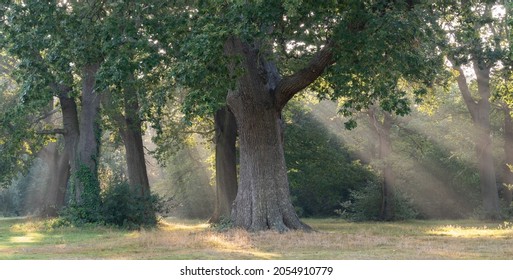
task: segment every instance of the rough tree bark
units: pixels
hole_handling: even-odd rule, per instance
[[[68,181],[70,179],[72,167],[76,162],[76,157],[78,145],[78,141],[80,136],[77,106],[74,98],[68,96],[68,93],[59,95],[59,97],[63,119],[63,125],[65,132],[63,136],[64,140],[64,146],[59,165],[62,171],[66,174],[66,178],[62,177],[60,178],[61,186],[64,187],[64,193],[61,195],[65,205],[66,203],[66,197],[70,194]]]
[[[82,84],[82,98],[79,125],[79,135],[75,159],[71,161],[71,167],[74,178],[74,198],[76,203],[80,205],[83,201],[83,193],[87,192],[94,196],[99,195],[99,189],[97,185],[99,146],[100,127],[99,126],[99,113],[100,97],[95,90],[95,82],[96,74],[99,68],[99,63],[87,64],[83,69]],[[85,188],[96,188],[89,190]],[[88,179],[88,182],[83,181]]]
[[[215,117],[215,153],[216,161],[215,165],[216,173],[216,196],[214,212],[210,219],[211,224],[220,222],[221,218],[229,218],[231,213],[233,203],[236,197],[238,186],[237,182],[236,159],[236,150],[237,128],[235,118],[228,108],[224,107],[216,112]]]
[[[395,178],[393,172],[390,162],[390,156],[392,152],[392,149],[390,137],[390,131],[393,121],[391,114],[387,112],[383,112],[383,119],[379,120],[375,113],[376,108],[371,108],[368,112],[374,131],[378,138],[378,157],[382,164],[382,173],[383,179],[382,186],[380,214],[380,219],[387,221],[394,219],[394,209],[393,200],[394,192],[393,187]]]
[[[459,73],[457,80],[458,85],[463,98],[472,118],[476,134],[474,140],[477,157],[483,208],[486,219],[500,219],[498,190],[496,184],[496,179],[492,149],[492,144],[490,122],[490,110],[491,106],[489,101],[490,95],[490,68],[479,64],[480,62],[473,60],[473,68],[477,79],[478,91],[480,99],[476,101],[472,96],[469,88],[462,68],[458,66],[453,66]]]
[[[227,97],[227,105],[233,113],[236,119],[239,134],[240,154],[240,178],[239,189],[232,209],[231,218],[235,226],[254,231],[271,229],[281,232],[291,229],[309,230],[311,228],[300,221],[292,205],[291,201],[282,141],[281,111],[288,101],[297,93],[306,87],[321,75],[325,68],[332,63],[331,44],[327,45],[315,55],[307,66],[293,75],[281,78],[274,64],[265,60],[265,56],[252,44],[247,43],[237,38],[230,38],[225,45],[225,52],[228,57],[235,58],[241,58],[241,62],[236,66],[244,69],[243,73],[238,79],[237,89],[229,93]]]
[[[142,122],[139,116],[139,104],[136,92],[131,88],[127,88],[124,97],[124,105],[125,115],[116,118],[120,120],[118,123],[121,136],[125,147],[128,176],[131,192],[138,195],[143,196],[150,194],[150,189],[145,159],[141,125],[142,125]]]

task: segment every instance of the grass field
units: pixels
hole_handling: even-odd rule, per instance
[[[471,220],[457,221],[417,221],[386,223],[353,223],[337,219],[305,219],[316,231],[311,233],[299,232],[290,232],[282,234],[271,232],[250,233],[234,229],[222,232],[212,229],[204,221],[165,219],[159,228],[152,230],[128,231],[105,227],[95,226],[80,228],[51,226],[54,220],[34,221],[24,219],[0,218],[0,259],[207,259],[381,259],[513,259],[513,223],[486,223]]]

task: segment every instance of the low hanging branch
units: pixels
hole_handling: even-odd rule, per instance
[[[48,130],[43,130],[37,131],[37,134],[44,135],[54,135],[59,134],[63,135],[67,133],[66,129],[58,128],[54,129]]]
[[[56,108],[48,112],[46,112],[40,116],[36,118],[33,122],[33,124],[35,124],[42,120],[46,119],[56,113],[60,112],[60,108]]]

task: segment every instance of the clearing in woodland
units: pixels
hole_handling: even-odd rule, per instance
[[[304,259],[492,259],[513,259],[513,223],[505,222],[486,223],[474,220],[412,221],[388,223],[376,222],[354,223],[339,219],[304,219],[317,231],[311,232],[293,231],[280,234],[270,231],[253,233],[236,229],[222,231],[214,229],[203,221],[191,220],[163,219],[158,229],[134,231],[130,231],[100,226],[89,226],[78,228],[57,226],[58,220],[39,220],[0,218],[0,259],[196,259]]]

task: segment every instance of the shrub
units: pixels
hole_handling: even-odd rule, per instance
[[[154,194],[142,196],[131,192],[128,182],[117,182],[110,185],[101,195],[101,199],[98,209],[90,209],[87,204],[77,205],[75,202],[61,212],[61,217],[70,224],[80,226],[86,224],[98,224],[113,225],[119,227],[130,229],[137,229],[143,227],[153,227],[157,225],[158,221],[156,213],[162,210],[162,202],[159,196]]]
[[[211,228],[212,228],[217,231],[222,232],[229,230],[233,228],[233,223],[229,217],[226,217],[222,216],[219,221],[220,222],[211,224]]]
[[[358,190],[351,191],[350,200],[340,203],[341,208],[335,211],[339,215],[344,218],[355,221],[373,221],[380,220],[381,201],[382,201],[380,185],[374,182],[369,182],[366,187]],[[393,205],[393,220],[403,220],[414,219],[418,217],[418,213],[411,204],[411,201],[401,192],[396,192],[393,197],[392,201]]]
[[[121,182],[114,185],[107,189],[102,195],[102,202],[103,200],[102,210],[103,222],[106,224],[115,225],[119,227],[128,228],[152,227],[157,225],[158,221],[156,214],[158,212],[162,209],[162,204],[160,199],[157,194],[145,195],[139,195],[131,193],[129,184],[125,182]]]

